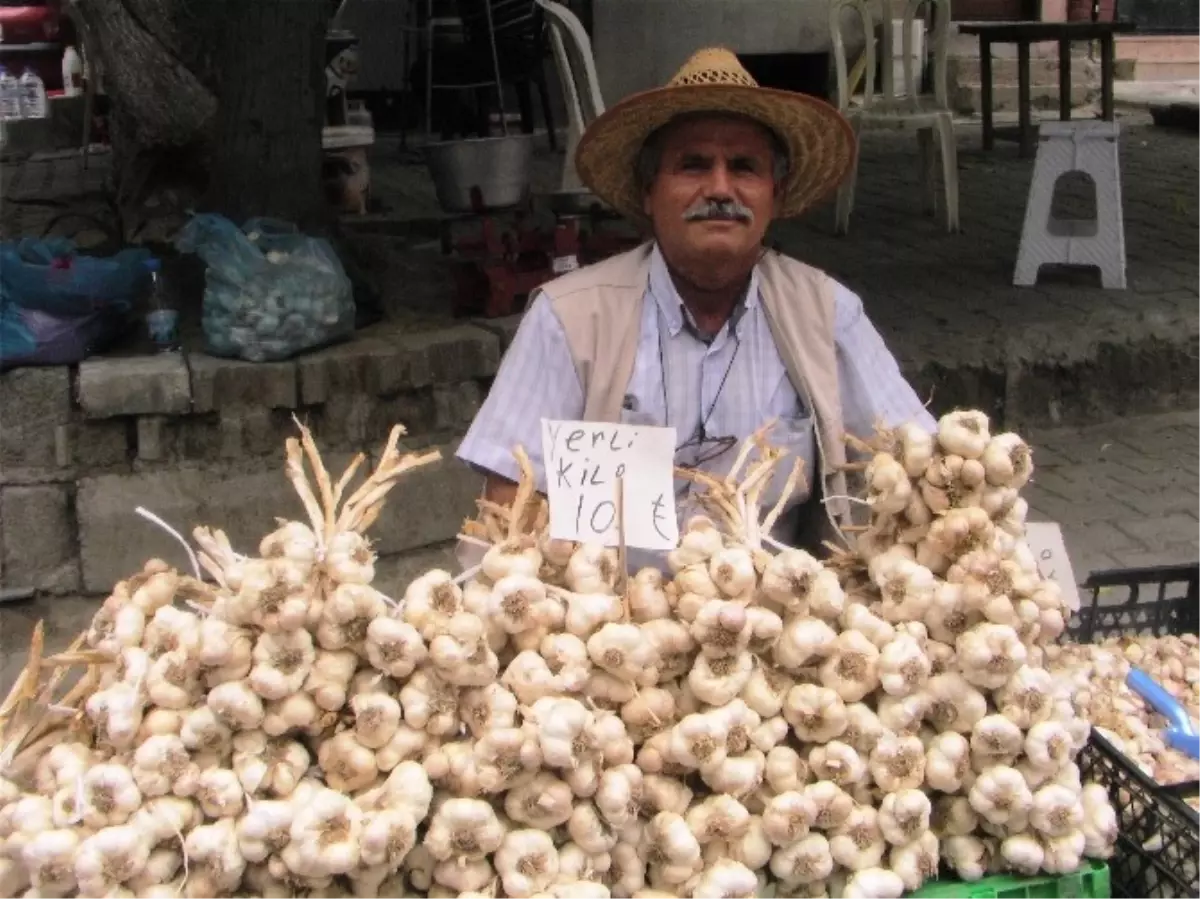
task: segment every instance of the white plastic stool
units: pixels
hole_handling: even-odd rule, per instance
[[[1013,282],[1017,286],[1034,286],[1041,265],[1051,263],[1094,266],[1100,268],[1102,285],[1107,289],[1124,289],[1126,285],[1126,263],[1118,150],[1119,124],[1105,121],[1045,122],[1039,128],[1039,143]],[[1052,218],[1050,213],[1055,187],[1061,177],[1075,170],[1089,175],[1094,185],[1096,219],[1079,221]]]

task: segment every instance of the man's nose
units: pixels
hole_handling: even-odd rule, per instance
[[[706,196],[710,199],[728,200],[733,198],[733,186],[729,171],[723,163],[717,162],[709,170],[708,182],[706,186]]]

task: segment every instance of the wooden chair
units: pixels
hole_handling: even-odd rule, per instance
[[[936,212],[938,204],[934,152],[935,137],[940,152],[945,196],[945,223],[948,232],[959,231],[957,160],[952,114],[947,99],[947,44],[952,0],[907,0],[902,21],[903,94],[898,95],[894,88],[893,65],[895,55],[894,25],[888,2],[884,3],[880,57],[882,72],[882,93],[875,93],[876,55],[873,17],[866,0],[833,0],[829,14],[837,81],[838,109],[848,118],[857,135],[870,128],[917,132],[923,177],[928,194],[928,208]],[[861,105],[851,107],[850,75],[843,31],[843,14],[848,8],[858,15],[867,39],[865,44],[866,74]],[[919,92],[912,43],[913,24],[923,4],[928,3],[934,20],[929,42],[933,45],[932,95]],[[837,198],[836,223],[837,233],[847,233],[854,200],[858,156]]]

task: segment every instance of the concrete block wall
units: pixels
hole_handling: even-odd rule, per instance
[[[278,517],[302,517],[301,507],[284,473],[284,440],[296,433],[293,416],[308,424],[334,477],[361,451],[374,461],[396,422],[409,429],[403,445],[412,449],[439,448],[444,460],[414,473],[395,487],[371,535],[384,563],[394,569],[406,553],[445,558],[444,545],[473,511],[480,481],[452,455],[486,393],[514,324],[501,321],[408,334],[387,331],[282,363],[253,364],[195,354],[91,359],[77,366],[18,369],[0,376],[0,587],[63,593],[103,593],[154,554],[184,566],[183,550],[172,539],[133,512],[142,505],[187,535],[199,524],[225,529],[238,549],[252,553]]]

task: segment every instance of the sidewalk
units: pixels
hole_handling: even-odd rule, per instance
[[[1092,426],[1041,430],[1022,435],[1033,445],[1035,470],[1032,484],[1025,492],[1032,520],[1051,520],[1061,523],[1077,581],[1083,581],[1092,570],[1195,562],[1200,554],[1198,534],[1198,449],[1200,433],[1197,411],[1128,418]]]
[[[1131,418],[1096,426],[1049,429],[1022,435],[1034,445],[1035,481],[1023,492],[1031,506],[1030,519],[1057,521],[1062,525],[1077,581],[1082,582],[1091,571],[1109,568],[1195,562],[1198,556],[1197,488],[1199,431],[1197,410]],[[102,599],[96,597],[49,597],[0,607],[0,695],[7,691],[23,664],[32,630],[39,618],[46,619],[46,651],[61,650],[87,625]]]

